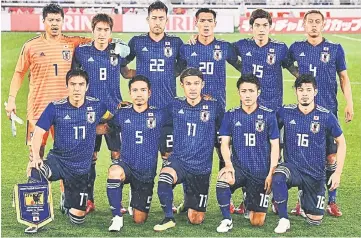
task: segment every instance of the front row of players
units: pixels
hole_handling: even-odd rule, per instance
[[[225,161],[225,167],[219,172],[216,188],[217,199],[222,213],[223,219],[217,228],[217,232],[228,232],[233,226],[229,208],[231,195],[237,188],[244,187],[246,193],[245,204],[249,214],[250,223],[255,226],[262,226],[265,220],[271,188],[278,207],[280,221],[275,229],[275,233],[285,233],[290,227],[287,212],[288,189],[296,186],[302,189],[301,204],[309,224],[320,225],[324,212],[325,180],[326,134],[330,133],[334,137],[338,147],[337,156],[338,166],[336,172],[330,177],[331,190],[339,186],[346,150],[345,139],[335,116],[326,109],[314,104],[314,99],[317,93],[316,81],[312,75],[301,75],[295,82],[294,88],[297,96],[298,104],[281,107],[277,113],[258,104],[257,99],[260,94],[260,82],[254,75],[244,75],[236,82],[242,105],[223,114],[223,109],[216,100],[202,98],[201,92],[204,85],[203,75],[197,68],[187,68],[180,76],[185,97],[176,99],[164,109],[156,109],[147,104],[151,93],[151,85],[146,77],[139,75],[132,78],[129,83],[129,91],[132,101],[131,105],[113,110],[97,99],[84,96],[88,86],[88,76],[86,72],[79,69],[70,70],[65,78],[68,88],[68,98],[50,103],[38,121],[33,139],[33,155],[39,154],[42,135],[53,125],[57,136],[45,162],[39,157],[32,157],[30,181],[52,181],[63,179],[65,188],[65,207],[71,222],[77,224],[84,223],[87,197],[87,178],[91,165],[96,133],[101,134],[106,132],[96,125],[102,120],[112,119],[121,130],[122,140],[128,142],[121,145],[121,159],[109,168],[107,184],[107,193],[113,216],[109,231],[119,231],[123,226],[123,219],[121,211],[122,189],[124,184],[130,183],[132,194],[133,219],[138,224],[146,221],[151,203],[156,172],[159,143],[162,127],[172,125],[174,129],[174,149],[161,171],[158,180],[158,194],[161,206],[164,212],[164,219],[154,227],[154,231],[162,231],[174,227],[176,223],[172,212],[173,189],[176,184],[186,182],[188,186],[185,195],[185,207],[188,211],[188,219],[193,225],[204,222],[212,164],[214,142],[218,128],[222,139],[221,151]],[[279,154],[279,128],[284,128],[284,162],[277,166]],[[108,109],[113,116],[105,116]]]

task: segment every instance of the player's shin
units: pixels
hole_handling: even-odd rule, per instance
[[[333,163],[335,164],[327,164],[326,167],[326,181],[329,181],[330,178],[335,171],[337,167],[337,163]],[[337,188],[331,191],[330,192],[330,188],[332,184],[327,184],[328,194],[329,195],[328,204],[332,203],[336,203]]]
[[[121,204],[122,203],[118,202],[122,200],[122,194],[123,184],[120,179],[109,179],[108,177],[107,182],[107,193],[109,204],[111,208],[113,217],[117,216],[121,217],[122,216],[121,209]]]
[[[167,173],[161,173],[159,177],[158,186],[158,195],[160,202],[162,208],[166,218],[173,218],[172,203],[173,205],[173,191],[172,187],[173,183],[173,177],[171,174]]]
[[[226,219],[232,220],[230,210],[231,191],[228,183],[221,181],[217,181],[216,186],[216,191],[217,199],[223,218]]]
[[[90,170],[88,181],[88,200],[94,203],[94,187],[96,175],[96,170],[95,165],[96,167],[96,162],[94,159]]]
[[[286,176],[282,173],[275,173],[273,177],[272,186],[272,190],[274,199],[278,206],[278,212],[279,218],[284,218],[288,219],[287,207],[288,195],[288,190],[286,182]]]

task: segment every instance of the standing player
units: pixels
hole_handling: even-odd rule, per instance
[[[196,68],[188,68],[182,72],[180,77],[181,85],[184,90],[185,98],[179,98],[170,104],[169,109],[172,119],[174,131],[174,149],[165,166],[160,172],[158,186],[158,194],[161,206],[165,215],[164,220],[159,224],[153,227],[155,231],[162,231],[174,227],[175,223],[172,207],[173,199],[173,185],[187,182],[187,189],[185,195],[185,208],[188,208],[188,218],[190,223],[195,224],[199,224],[203,222],[207,205],[210,177],[212,166],[213,148],[216,132],[222,119],[224,109],[214,100],[204,100],[201,96],[201,91],[204,86],[203,73]]]
[[[260,94],[260,82],[256,76],[251,74],[243,76],[237,81],[237,86],[241,101],[241,106],[231,110],[225,114],[220,130],[222,155],[225,161],[225,167],[219,172],[218,179],[216,186],[217,199],[223,216],[223,219],[217,228],[217,232],[228,232],[233,226],[230,210],[231,189],[233,191],[241,187],[245,187],[247,195],[245,199],[246,208],[249,212],[250,223],[254,226],[262,226],[265,220],[268,206],[269,193],[271,189],[272,177],[274,170],[277,166],[279,155],[279,133],[276,116],[273,111],[258,104],[257,99]],[[232,139],[232,153],[230,148]]]
[[[272,189],[275,202],[278,204],[279,223],[275,230],[276,233],[284,233],[290,229],[290,223],[287,212],[288,188],[293,187],[300,187],[302,191],[300,198],[301,206],[305,213],[307,222],[312,225],[320,225],[324,214],[325,182],[331,186],[330,191],[334,190],[339,186],[346,153],[346,144],[344,136],[336,118],[334,114],[328,110],[314,103],[317,92],[317,86],[315,78],[311,75],[301,75],[295,82],[294,86],[297,97],[298,105],[293,105],[285,106],[279,110],[279,125],[284,128],[284,155],[285,163],[278,166],[273,177]],[[328,134],[332,135],[336,142],[338,148],[337,152],[338,166],[336,170],[327,181],[325,176],[326,136]]]
[[[107,108],[116,108],[117,106],[122,100],[120,93],[120,72],[124,78],[131,78],[135,72],[127,68],[125,58],[121,58],[115,51],[115,44],[110,42],[111,35],[113,27],[113,20],[109,15],[101,13],[94,16],[92,20],[92,30],[94,42],[82,45],[81,45],[75,49],[75,53],[73,59],[72,68],[80,67],[86,71],[89,75],[90,85],[87,94],[107,103]],[[100,150],[102,139],[102,135],[98,135],[96,138],[96,143],[93,158],[93,163],[91,167],[91,172],[89,177],[88,192],[87,213],[95,210],[94,197],[94,186],[96,175],[95,165],[97,158],[97,154]],[[111,152],[111,159],[114,164],[119,159],[120,153],[120,137],[119,132],[115,127],[110,134],[105,134],[105,137],[108,148]],[[112,121],[108,121],[108,125],[112,126]]]
[[[65,202],[64,206],[68,209],[68,215],[71,222],[75,224],[82,224],[85,219],[85,214],[87,198],[87,179],[91,164],[97,125],[101,118],[107,110],[105,104],[94,98],[85,96],[89,81],[87,73],[83,70],[75,69],[68,72],[66,76],[66,84],[68,91],[68,97],[49,104],[41,115],[36,125],[32,142],[32,149],[33,157],[30,163],[31,168],[30,182],[41,182],[63,180],[65,189]],[[39,155],[44,134],[49,130],[51,126],[54,126],[55,135],[53,148],[48,154],[46,162]],[[37,227],[29,227],[25,232],[32,233],[37,232]]]
[[[316,103],[328,109],[337,117],[338,108],[337,95],[337,86],[336,73],[340,81],[340,85],[346,101],[346,106],[344,110],[346,123],[351,121],[353,117],[353,107],[352,92],[349,78],[347,73],[344,50],[340,44],[330,42],[322,37],[322,31],[325,24],[325,20],[323,14],[317,10],[311,10],[305,14],[303,23],[307,36],[307,40],[295,42],[290,47],[290,56],[292,60],[297,62],[301,74],[311,73],[316,79],[318,86],[318,93],[316,97]],[[327,181],[337,168],[336,159],[337,147],[331,134],[327,134],[327,150],[325,159],[327,159],[326,171]],[[336,190],[330,191],[329,189],[328,193],[329,197],[328,201],[328,205],[326,209],[329,214],[337,217],[343,215],[336,203]],[[299,203],[294,212],[300,215]]]
[[[112,211],[113,217],[111,226],[109,227],[109,231],[119,231],[123,226],[123,218],[119,201],[122,197],[122,190],[124,184],[130,183],[132,196],[130,204],[133,209],[133,219],[136,224],[144,223],[147,219],[153,194],[154,180],[156,173],[159,142],[162,127],[165,120],[165,115],[164,110],[160,110],[148,105],[148,100],[151,93],[151,86],[149,81],[145,76],[138,75],[129,81],[129,91],[133,104],[124,108],[120,108],[114,116],[115,124],[119,125],[123,142],[121,148],[121,157],[118,163],[111,165],[108,172],[107,189],[108,198]]]

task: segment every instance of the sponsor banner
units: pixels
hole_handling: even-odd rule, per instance
[[[266,10],[270,13],[272,17],[277,18],[285,17],[298,18],[303,18],[303,17],[306,13],[315,8],[310,8],[296,9],[291,6],[288,6],[288,8],[272,8],[271,10],[271,7],[264,9]],[[342,17],[360,18],[361,16],[361,9],[356,6],[352,9],[349,8],[347,9],[332,8],[324,8],[318,9],[326,18],[339,17],[344,18]],[[246,17],[250,17],[251,13],[255,10],[258,8],[256,8],[252,9],[252,6],[249,6],[246,10],[244,9]]]
[[[195,32],[198,30],[195,26],[195,17],[188,15],[169,15],[168,20],[166,27],[166,32]],[[149,27],[146,20],[147,15],[123,15],[123,32],[149,32]],[[233,16],[217,16],[217,25],[214,32],[223,33],[234,33],[234,20]]]
[[[43,19],[41,14],[11,14],[11,31],[44,31]],[[92,14],[68,14],[64,16],[63,32],[91,32],[91,23],[92,17],[96,14],[90,15]],[[122,32],[122,15],[118,14],[111,15],[114,21],[113,32]]]
[[[1,12],[1,31],[9,31],[11,30],[10,25],[11,20],[10,15],[9,13],[5,13]]]
[[[330,18],[326,19],[324,30],[325,33],[361,33],[361,17],[359,18]],[[273,23],[271,29],[271,33],[304,33],[303,22],[303,18],[274,18]],[[240,33],[246,33],[250,32],[249,19],[242,17],[241,16],[240,21],[239,29]]]

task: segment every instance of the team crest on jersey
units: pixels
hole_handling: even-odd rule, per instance
[[[268,53],[267,56],[267,62],[269,65],[273,65],[276,61],[276,57],[275,53]]]
[[[173,55],[172,48],[170,46],[166,46],[164,49],[164,55],[169,58],[170,57]]]
[[[320,130],[320,122],[311,121],[313,122],[311,122],[310,131],[315,134],[319,132]]]
[[[222,50],[219,49],[215,49],[213,52],[213,56],[214,60],[218,61],[222,59]]]
[[[328,63],[330,59],[330,56],[329,52],[321,52],[321,61],[325,63]]]
[[[156,126],[156,118],[152,117],[148,117],[150,118],[147,118],[147,127],[150,129],[154,129]]]
[[[63,50],[62,53],[63,59],[67,61],[69,61],[71,57],[70,50]]]
[[[256,131],[260,132],[264,131],[265,126],[265,122],[262,120],[257,120],[256,123]]]
[[[94,123],[95,121],[95,112],[87,112],[87,122],[90,123]]]
[[[118,57],[115,55],[111,55],[110,58],[110,62],[112,66],[117,66],[118,64]]]
[[[201,121],[205,122],[209,121],[210,115],[210,111],[202,110],[200,114],[200,117]]]

